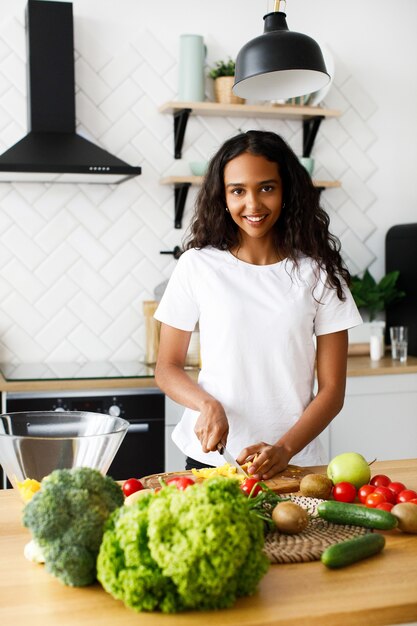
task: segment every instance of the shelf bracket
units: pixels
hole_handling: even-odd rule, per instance
[[[182,221],[185,204],[188,193],[191,183],[181,183],[179,184],[175,184],[175,218],[174,225],[176,229],[182,229]]]
[[[303,157],[310,157],[311,153],[315,140],[318,131],[321,123],[325,116],[316,116],[311,118],[303,120]]]
[[[186,128],[189,116],[192,110],[191,108],[184,108],[173,113],[174,119],[174,145],[175,159],[180,159],[182,156],[182,150],[185,133]]]

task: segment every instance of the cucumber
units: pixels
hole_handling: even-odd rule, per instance
[[[327,548],[321,555],[321,562],[326,566],[330,568],[338,568],[346,566],[379,553],[385,547],[385,537],[377,532],[364,535],[335,544]]]
[[[396,527],[398,522],[395,516],[387,511],[367,507],[359,505],[334,501],[329,500],[319,503],[317,510],[319,517],[336,524],[353,525],[374,529],[383,530],[390,530]]]

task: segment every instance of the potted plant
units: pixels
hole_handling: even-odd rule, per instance
[[[385,351],[384,331],[385,327],[384,313],[387,306],[405,296],[404,292],[399,289],[396,284],[399,276],[399,271],[388,272],[378,283],[367,269],[362,277],[353,276],[351,282],[350,289],[355,302],[362,314],[364,321],[363,325],[349,330],[350,354],[361,354],[364,346],[364,341],[368,346],[366,353],[370,350],[371,359],[378,360],[384,355]]]
[[[396,284],[399,276],[399,271],[393,271],[387,274],[377,283],[368,270],[365,271],[361,279],[359,276],[353,276],[350,287],[351,292],[357,306],[365,312],[369,317],[369,323],[378,318],[385,311],[386,306],[404,297],[406,293],[397,288]]]
[[[230,58],[226,61],[220,60],[216,62],[214,66],[209,73],[209,77],[214,80],[214,90],[216,101],[222,103],[243,104],[245,100],[233,94],[232,87],[234,83],[235,69],[235,61]]]

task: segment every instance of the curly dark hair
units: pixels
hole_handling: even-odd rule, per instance
[[[274,132],[251,130],[233,137],[224,143],[210,161],[206,175],[196,200],[195,211],[190,227],[189,235],[185,242],[184,249],[212,246],[222,250],[229,250],[239,245],[239,229],[225,209],[226,203],[224,181],[224,169],[228,162],[245,152],[265,157],[269,161],[277,163],[283,186],[283,204],[280,216],[273,228],[276,249],[280,251],[297,266],[298,255],[302,253],[314,259],[320,268],[326,270],[330,287],[335,289],[340,300],[345,299],[340,278],[350,285],[350,274],[344,263],[340,254],[340,241],[329,232],[329,216],[320,205],[320,193],[296,155],[286,142]]]

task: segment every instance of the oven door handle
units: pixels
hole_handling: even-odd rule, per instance
[[[128,434],[133,433],[148,432],[149,430],[149,423],[143,423],[139,424],[130,424],[128,430]]]

